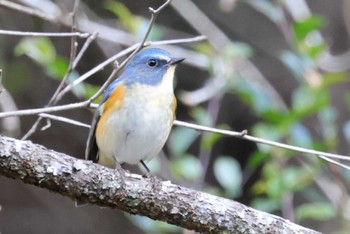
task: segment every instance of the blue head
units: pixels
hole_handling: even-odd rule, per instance
[[[138,83],[152,85],[156,85],[160,83],[169,69],[184,60],[184,58],[176,58],[166,51],[158,48],[149,48],[141,51],[134,56],[129,62],[126,66],[124,71],[120,78],[123,79],[126,85],[137,82]]]
[[[123,72],[117,79],[112,82],[106,90],[102,99],[101,104],[104,103],[109,96],[112,92],[118,85],[122,80],[125,85],[131,85],[137,83],[141,84],[145,84],[155,86],[159,84],[164,79],[168,78],[165,74],[172,76],[174,71],[172,68],[185,59],[183,58],[176,58],[166,51],[161,49],[155,48],[149,48],[141,51],[134,56],[125,67]]]

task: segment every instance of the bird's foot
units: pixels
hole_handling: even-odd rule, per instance
[[[141,161],[140,159],[141,164],[143,165],[147,172],[144,176],[143,174],[143,178],[149,178],[151,181],[153,189],[157,190],[155,191],[160,191],[162,187],[162,180],[156,176],[152,174],[147,166],[142,159]]]
[[[126,172],[121,166],[118,162],[116,165],[116,170],[118,173],[119,178],[120,176],[121,188],[124,189],[126,188],[126,177],[125,172]]]
[[[154,175],[149,172],[148,172],[142,177],[145,178],[150,179],[150,180],[152,184],[153,189],[157,191],[160,191],[162,187],[162,180],[155,175]]]

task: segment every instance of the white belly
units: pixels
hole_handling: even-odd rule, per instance
[[[141,95],[137,95],[131,96],[126,94],[124,105],[121,109],[115,111],[107,121],[106,128],[107,133],[102,138],[97,140],[100,151],[100,157],[106,157],[110,160],[120,163],[137,164],[142,160],[149,160],[158,155],[165,143],[169,135],[173,120],[174,97],[172,92],[159,93],[155,86],[151,89],[142,87],[141,85],[137,85],[133,91],[133,95],[136,92],[141,92]]]

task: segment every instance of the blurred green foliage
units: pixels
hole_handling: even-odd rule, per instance
[[[26,55],[29,57],[44,69],[51,77],[61,79],[63,78],[67,71],[69,62],[67,59],[57,55],[55,48],[50,39],[46,37],[27,37],[22,39],[15,49],[15,53],[17,56]]]
[[[219,156],[215,161],[213,167],[214,165],[214,173],[217,180],[224,190],[225,196],[228,197],[235,198],[241,195],[241,193],[243,177],[240,165],[238,161],[230,156]]]
[[[18,44],[15,49],[15,55],[19,56],[26,55],[39,65],[48,74],[50,78],[61,80],[65,77],[68,71],[69,63],[69,59],[61,56],[57,54],[55,47],[50,38],[44,37],[24,37]],[[81,83],[74,87],[72,91],[77,97],[87,99],[97,92],[99,86],[88,84],[90,83]],[[79,74],[75,71],[71,71],[68,75],[66,82],[70,83],[79,77]],[[101,97],[95,101],[99,103],[99,101]]]
[[[131,33],[141,40],[145,34],[148,27],[148,20],[143,19],[143,18],[133,14],[132,13],[123,3],[115,1],[109,0],[105,0],[104,3],[105,8],[112,12],[118,19],[119,23],[122,25],[125,30]],[[163,31],[160,26],[159,27],[157,24],[153,25],[152,30],[149,35],[149,40],[159,40],[163,35]]]

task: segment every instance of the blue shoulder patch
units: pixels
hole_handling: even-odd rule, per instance
[[[111,83],[105,91],[102,99],[100,103],[101,106],[109,97],[113,91],[119,84],[122,80],[122,78],[121,80],[119,76],[118,78]]]

